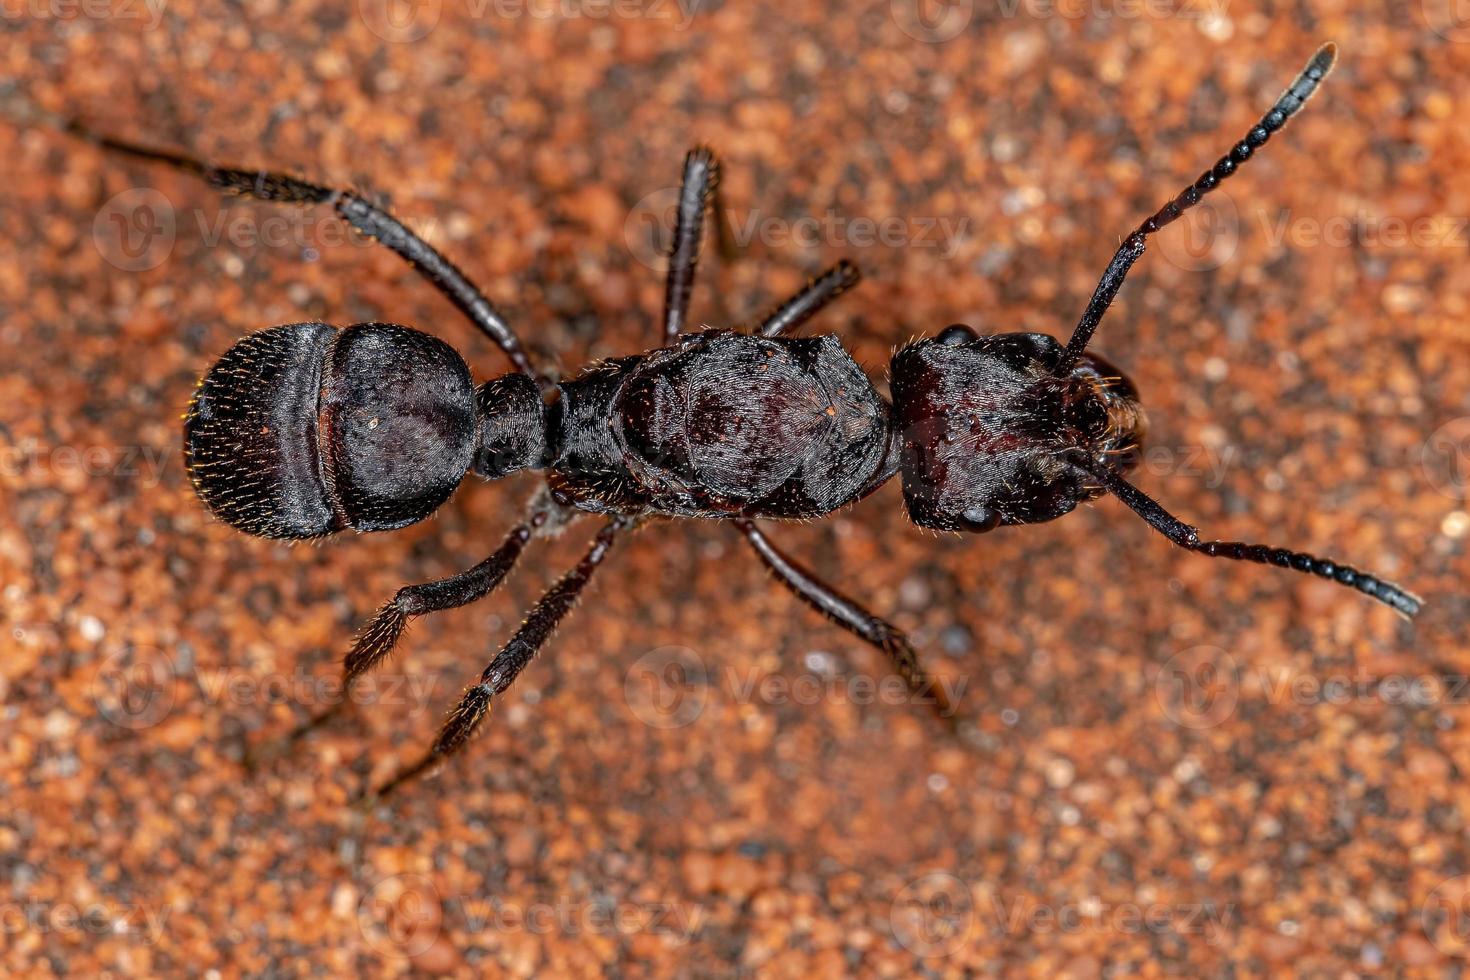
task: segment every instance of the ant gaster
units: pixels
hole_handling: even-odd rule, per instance
[[[330,205],[355,228],[403,257],[505,351],[515,371],[475,387],[465,361],[447,343],[406,326],[368,322],[341,329],[315,322],[279,326],[247,336],[227,351],[201,381],[185,420],[185,454],[193,486],[214,515],[247,533],[286,540],[399,528],[424,519],[449,497],[468,471],[490,480],[524,469],[544,471],[547,485],[493,555],[460,575],[399,590],[358,634],[343,667],[349,684],[385,660],[411,618],[477,601],[501,583],[533,536],[558,530],[579,511],[607,515],[589,551],[545,594],[447,719],[430,751],[379,789],[379,797],[459,749],[568,612],[618,538],[651,517],[695,517],[731,521],[781,583],[813,607],[889,656],[899,674],[948,718],[952,713],[901,632],[821,581],[774,545],[755,520],[817,518],[862,498],[898,474],[910,518],[923,528],[974,533],[1053,520],[1109,492],[1177,545],[1208,556],[1252,561],[1316,575],[1376,598],[1407,617],[1418,612],[1421,600],[1393,584],[1345,565],[1277,547],[1206,540],[1123,477],[1135,463],[1145,421],[1135,388],[1086,346],[1149,238],[1230,176],[1300,109],[1332,67],[1335,47],[1323,45],[1267,114],[1228,153],[1121,242],[1066,346],[1035,332],[982,336],[960,324],[901,348],[891,362],[891,403],[884,399],[834,336],[796,337],[791,333],[859,279],[855,267],[841,261],[750,331],[686,331],[690,294],[718,169],[711,151],[698,147],[686,157],[669,260],[662,348],[597,363],[569,379],[541,378],[503,317],[461,271],[379,206],[358,195],[278,174],[227,168],[103,136],[70,122],[70,130],[109,149],[191,172],[221,191],[266,201]],[[333,715],[330,710],[293,732],[293,740]]]

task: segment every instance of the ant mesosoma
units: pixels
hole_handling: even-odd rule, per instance
[[[193,173],[220,191],[282,204],[329,204],[353,227],[401,256],[504,350],[515,370],[476,387],[463,358],[444,341],[405,326],[372,322],[339,329],[318,321],[273,327],[241,338],[204,376],[185,416],[185,457],[196,493],[216,516],[244,532],[281,540],[400,528],[431,516],[470,471],[489,481],[525,468],[546,472],[546,484],[494,554],[459,575],[400,589],[358,633],[343,666],[348,685],[386,660],[411,618],[480,600],[504,579],[533,537],[558,531],[580,511],[606,516],[588,552],[540,600],[447,719],[428,753],[380,787],[378,798],[460,749],[551,634],[620,538],[652,516],[730,520],[781,584],[830,619],[884,652],[912,689],[952,717],[902,632],[823,582],[775,546],[755,520],[818,518],[858,500],[898,474],[910,518],[923,528],[973,533],[1052,520],[1107,492],[1176,544],[1206,556],[1252,561],[1306,572],[1355,589],[1411,617],[1422,601],[1395,585],[1343,564],[1272,546],[1206,540],[1123,477],[1136,461],[1145,419],[1132,383],[1086,346],[1151,235],[1173,221],[1247,161],[1309,99],[1335,62],[1335,46],[1323,45],[1267,114],[1219,161],[1129,235],[1117,250],[1065,347],[1043,333],[981,335],[961,324],[901,348],[891,362],[891,403],[883,398],[834,336],[792,337],[795,330],[860,278],[855,267],[841,261],[749,331],[687,331],[689,298],[719,167],[710,150],[696,147],[685,160],[667,273],[663,347],[597,363],[567,379],[540,378],[508,322],[460,270],[383,209],[360,196],[280,174],[218,167],[185,155],[145,148],[68,123],[70,131],[105,148]],[[289,743],[333,715],[333,708],[294,731]]]

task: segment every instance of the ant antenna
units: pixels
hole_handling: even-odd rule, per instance
[[[1113,494],[1153,528],[1183,548],[1212,557],[1249,561],[1310,573],[1344,586],[1352,588],[1389,606],[1409,620],[1420,611],[1423,600],[1398,586],[1351,567],[1303,553],[1265,545],[1218,541],[1200,541],[1198,529],[1181,521],[1166,511],[1161,505],[1127,481],[1114,470],[1099,463],[1085,466]]]
[[[1178,195],[1143,222],[1125,239],[1106,269],[1054,371],[1057,376],[1067,375],[1083,352],[1122,284],[1132,264],[1143,254],[1147,237],[1172,222],[1233,173],[1247,160],[1306,103],[1332,68],[1336,58],[1336,45],[1328,41],[1320,47],[1291,85],[1280,96],[1271,110],[1224,156]]]

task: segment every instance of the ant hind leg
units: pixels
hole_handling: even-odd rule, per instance
[[[442,727],[433,745],[418,761],[402,770],[376,791],[365,795],[360,802],[371,803],[382,799],[401,786],[413,780],[463,747],[488,714],[494,698],[508,688],[534,657],[572,607],[606,556],[618,534],[634,525],[629,518],[615,518],[604,525],[597,535],[592,546],[575,567],[558,581],[536,604],[513,636],[484,670],[478,682],[469,687]]]
[[[543,511],[535,511],[529,518],[512,529],[499,549],[479,564],[458,574],[435,581],[403,587],[359,630],[343,662],[339,699],[285,735],[248,754],[247,763],[252,768],[286,753],[304,737],[338,717],[351,702],[350,694],[355,683],[384,662],[391,654],[411,619],[427,614],[458,608],[483,598],[498,586],[514,566],[535,530],[547,518]]]

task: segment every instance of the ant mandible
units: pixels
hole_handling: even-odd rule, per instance
[[[185,420],[185,458],[194,489],[215,516],[247,533],[277,539],[319,538],[342,530],[375,531],[402,528],[434,513],[470,471],[489,481],[526,468],[546,472],[546,483],[497,550],[481,563],[450,578],[401,588],[358,633],[343,666],[347,686],[387,659],[411,619],[480,600],[503,580],[534,536],[556,533],[582,511],[607,516],[587,553],[538,602],[449,716],[431,748],[370,797],[380,798],[461,748],[574,604],[617,540],[653,516],[729,520],[783,585],[831,620],[884,652],[911,688],[949,718],[953,714],[901,631],[828,585],[775,546],[755,520],[819,518],[866,496],[897,473],[911,520],[924,528],[971,533],[1052,520],[1107,492],[1176,544],[1206,556],[1252,561],[1308,573],[1356,589],[1410,618],[1422,601],[1394,584],[1345,565],[1282,548],[1205,539],[1123,477],[1136,462],[1145,419],[1132,383],[1086,346],[1149,238],[1230,176],[1300,109],[1334,65],[1335,46],[1321,47],[1268,113],[1216,163],[1129,235],[1116,251],[1065,347],[1044,333],[980,334],[961,324],[901,348],[891,361],[891,402],[884,399],[834,336],[793,337],[795,330],[860,278],[854,266],[841,261],[746,333],[719,329],[686,332],[691,289],[719,167],[711,150],[696,147],[685,160],[669,257],[662,348],[595,363],[569,379],[539,377],[508,322],[458,268],[382,208],[358,195],[279,174],[213,166],[193,157],[147,148],[68,123],[69,131],[111,150],[193,173],[220,191],[260,200],[302,205],[329,204],[356,229],[404,258],[502,349],[516,370],[476,387],[462,357],[444,341],[408,327],[372,321],[340,329],[318,321],[278,326],[246,336],[227,351],[201,380]],[[335,706],[295,730],[288,744],[333,716]]]

